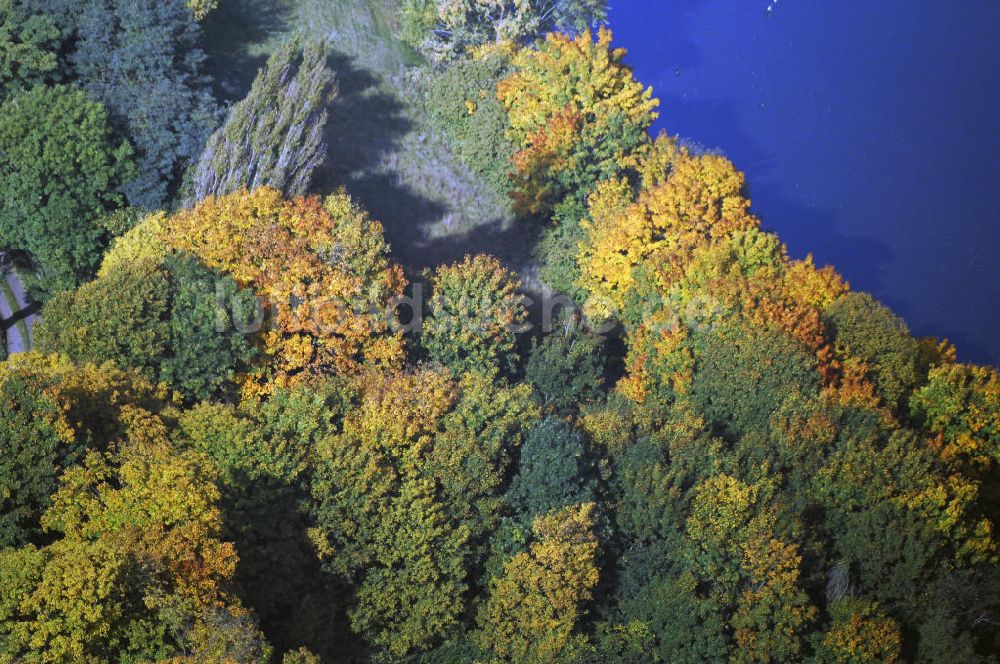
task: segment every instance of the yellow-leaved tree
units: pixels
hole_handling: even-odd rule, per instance
[[[585,612],[583,608],[599,578],[596,560],[598,544],[594,531],[595,504],[573,505],[535,519],[532,531],[534,539],[528,550],[517,554],[504,565],[502,575],[491,582],[488,599],[478,614],[479,630],[475,637],[479,645],[498,661],[525,663],[541,663],[569,661],[587,647],[585,638],[574,632]]]
[[[759,221],[749,213],[750,201],[742,194],[746,179],[726,158],[716,155],[693,156],[681,150],[670,166],[669,175],[661,184],[640,192],[636,201],[630,204],[631,190],[624,179],[611,180],[602,184],[589,199],[590,221],[584,223],[586,237],[580,248],[580,284],[592,297],[590,315],[605,317],[622,309],[636,283],[638,269],[648,262],[658,292],[664,292],[682,275],[695,249],[710,242],[759,225]]]
[[[623,63],[625,50],[611,47],[612,33],[604,27],[595,35],[587,30],[575,38],[557,33],[549,34],[537,49],[522,49],[513,60],[514,72],[498,85],[498,95],[509,113],[511,136],[522,149],[515,157],[516,181],[515,201],[523,212],[542,213],[549,211],[566,195],[585,196],[596,182],[622,170],[636,166],[638,157],[649,142],[647,130],[657,116],[655,109],[660,102],[633,77],[631,69]]]
[[[218,0],[187,0],[187,5],[192,11],[196,20],[201,20],[206,17],[218,7]]]
[[[83,463],[66,470],[41,521],[52,543],[5,550],[0,554],[0,632],[3,636],[0,662],[31,661],[58,662],[101,661],[109,652],[128,652],[139,661],[151,661],[182,652],[192,657],[178,661],[228,661],[233,643],[251,644],[239,661],[265,662],[270,651],[249,613],[229,591],[238,559],[233,544],[222,539],[222,523],[215,469],[206,455],[175,449],[168,439],[165,421],[139,407],[124,406],[121,413],[125,433],[112,452],[89,451]]]

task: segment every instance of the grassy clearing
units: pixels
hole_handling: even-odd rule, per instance
[[[410,67],[421,62],[417,54],[393,37],[396,0],[222,0],[216,13],[206,21],[206,44],[221,96],[232,100],[243,96],[258,68],[277,45],[297,33],[330,39],[335,51],[331,64],[337,72],[340,95],[331,107],[328,134],[329,156],[313,182],[317,193],[327,193],[342,185],[384,225],[395,256],[412,272],[478,252],[494,253],[512,268],[525,272],[531,243],[522,228],[516,228],[506,198],[493,192],[481,178],[453,155],[446,142],[428,123],[419,104],[413,102],[421,70]]]
[[[262,62],[282,43],[296,34],[330,40],[338,52],[355,60],[366,69],[388,76],[404,66],[419,63],[419,56],[408,47],[392,38],[395,0],[222,0],[218,8],[204,22],[206,49],[210,57],[209,72],[218,83],[220,96],[230,100],[243,97]]]

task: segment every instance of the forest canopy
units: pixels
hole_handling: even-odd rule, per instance
[[[212,39],[251,39],[231,26],[233,3],[183,0],[0,0],[0,238],[9,284],[24,285],[38,313],[29,350],[0,360],[0,663],[623,662],[992,662],[1000,658],[1000,575],[996,526],[1000,513],[1000,376],[994,367],[960,363],[948,341],[914,337],[900,316],[811,257],[794,258],[778,236],[762,228],[739,165],[670,134],[651,135],[660,102],[629,68],[599,2],[588,0],[352,0],[326,4],[315,20],[362,6],[379,28],[369,46],[407,54],[406,71],[380,71],[340,41],[286,33],[265,57],[246,59],[241,98],[223,98],[221,51]],[[449,163],[487,196],[499,198],[528,249],[521,262],[502,254],[506,236],[444,224],[406,248],[396,238],[418,238],[420,209],[403,183],[404,159],[391,178],[347,148],[389,154],[389,134],[406,126],[418,151],[444,145]],[[455,250],[430,266],[406,259],[436,242]]]

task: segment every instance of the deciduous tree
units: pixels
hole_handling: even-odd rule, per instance
[[[532,530],[534,540],[527,551],[517,554],[504,565],[503,574],[490,584],[488,599],[479,611],[477,642],[498,661],[521,662],[567,662],[584,653],[588,648],[585,638],[576,631],[598,579],[596,560],[598,543],[594,533],[594,503],[570,506],[535,520]]]
[[[719,434],[735,439],[753,432],[768,432],[771,417],[789,397],[799,394],[808,396],[818,394],[821,379],[815,369],[815,360],[797,343],[779,332],[760,332],[730,329],[714,331],[703,340],[692,382],[691,396],[700,411]]]
[[[570,505],[593,502],[596,496],[598,473],[583,436],[568,423],[553,416],[540,421],[530,429],[521,448],[517,475],[512,479],[510,487],[505,496],[505,501],[519,518],[529,523],[533,521],[535,517],[557,511]]]
[[[75,433],[67,418],[65,404],[61,402],[58,382],[54,376],[24,371],[5,364],[0,367],[0,440],[3,444],[4,453],[0,460],[0,547],[23,545],[39,533],[39,517],[48,505],[59,475],[81,452]]]
[[[823,635],[821,642],[817,648],[816,661],[823,664],[850,664],[856,662],[876,661],[888,664],[897,664],[902,661],[902,638],[898,623],[883,613],[875,603],[848,596],[833,603],[829,608],[833,623]]]
[[[194,163],[218,120],[219,111],[203,68],[206,56],[200,48],[200,31],[186,0],[87,0],[75,7],[70,26],[74,47],[69,56],[76,83],[107,107],[114,126],[134,144],[139,169],[136,174],[122,189],[130,204],[150,210],[160,209],[175,192],[185,168]]]
[[[513,167],[511,161],[516,150],[515,143],[508,137],[509,123],[507,113],[496,95],[496,87],[499,81],[509,75],[511,68],[509,55],[499,53],[475,57],[462,57],[439,71],[432,72],[424,90],[424,102],[433,125],[446,135],[454,153],[484,178],[495,192],[505,195],[509,194],[511,188],[510,173]]]
[[[511,469],[512,461],[526,434],[538,420],[540,413],[529,387],[523,384],[511,385],[480,373],[466,373],[459,379],[459,390],[454,408],[442,419],[443,431],[435,436],[434,445],[428,456],[428,470],[439,482],[452,514],[468,527],[471,541],[480,545],[497,525],[502,507],[502,489]]]
[[[38,84],[54,83],[62,79],[57,54],[61,41],[61,34],[58,26],[52,17],[40,11],[26,0],[0,0],[0,92],[0,99]]]
[[[478,46],[493,43],[522,44],[548,32],[579,32],[604,19],[606,15],[606,3],[602,0],[475,0],[466,1],[446,0],[405,0],[401,7],[401,36],[410,44],[436,57],[446,58]]]
[[[323,204],[316,197],[286,201],[276,189],[262,188],[208,199],[173,216],[165,226],[163,240],[168,246],[195,254],[203,264],[227,274],[242,287],[251,287],[269,309],[262,342],[263,364],[244,386],[251,391],[284,386],[296,381],[333,373],[358,373],[364,366],[393,367],[403,358],[401,335],[392,328],[392,300],[401,294],[405,283],[400,268],[390,263],[380,224],[372,220],[343,193],[334,194]]]
[[[523,49],[514,58],[514,73],[499,84],[498,94],[508,111],[511,125],[511,136],[522,148],[514,159],[517,172],[515,199],[520,210],[531,213],[550,212],[565,196],[574,196],[583,201],[598,181],[637,166],[642,147],[649,143],[647,129],[657,116],[654,110],[659,102],[633,78],[631,70],[623,63],[624,49],[611,48],[612,33],[603,27],[596,36],[586,31],[575,38],[559,34],[549,34],[539,49]]]
[[[879,390],[886,406],[893,410],[905,408],[908,393],[918,386],[923,377],[919,375],[919,345],[910,335],[909,330],[904,321],[867,293],[848,293],[838,298],[824,310],[824,319],[837,346],[844,354],[855,357],[866,365],[870,378]]]
[[[202,20],[217,8],[218,4],[218,0],[187,0],[187,5],[192,11],[196,20]]]
[[[580,322],[568,322],[565,327],[555,329],[539,341],[535,339],[525,368],[525,377],[541,395],[545,406],[561,413],[572,413],[588,402],[596,400],[601,394],[604,386],[605,360],[604,338],[588,332]]]
[[[458,373],[469,371],[491,373],[513,369],[517,360],[516,335],[528,316],[519,292],[520,282],[492,256],[481,254],[436,269],[430,276],[431,293],[421,331],[420,342],[428,356]]]
[[[445,370],[372,376],[358,405],[345,419],[342,433],[323,442],[313,489],[317,527],[311,532],[325,567],[356,588],[357,600],[349,612],[352,628],[374,646],[397,657],[428,648],[448,630],[457,625],[465,606],[469,527],[449,512],[428,462],[442,419],[455,402],[456,387]]]
[[[2,610],[7,662],[35,653],[45,653],[45,661],[60,662],[126,658],[161,659],[223,647],[229,639],[219,627],[205,625],[222,611],[233,617],[246,614],[226,588],[235,568],[236,555],[232,545],[219,539],[221,522],[211,468],[202,455],[174,452],[165,438],[165,427],[159,419],[134,407],[126,413],[127,437],[119,451],[112,453],[89,452],[85,464],[66,471],[41,524],[59,538],[42,549],[27,548],[3,557],[4,575],[13,573],[18,582],[12,593],[5,595]]]
[[[9,249],[27,252],[34,265],[29,284],[34,295],[43,299],[56,291],[70,289],[93,275],[99,261],[105,234],[95,221],[107,210],[122,202],[115,190],[132,175],[131,149],[126,143],[114,144],[104,106],[89,100],[83,92],[62,86],[37,86],[5,101],[0,107],[0,243]]]
[[[233,281],[206,268],[189,255],[175,254],[158,263],[146,260],[127,263],[77,290],[59,294],[45,305],[42,321],[36,326],[36,343],[41,352],[61,352],[77,362],[101,363],[112,360],[123,368],[135,368],[155,382],[164,381],[194,400],[222,394],[232,384],[237,373],[246,371],[254,354],[247,323],[255,314],[255,300],[252,291],[239,289]]]
[[[759,221],[747,212],[751,202],[743,196],[744,176],[724,157],[713,155],[692,156],[684,152],[672,164],[670,176],[660,185],[640,193],[636,204],[626,205],[632,193],[624,180],[610,180],[602,184],[590,198],[590,222],[585,222],[586,239],[580,247],[580,284],[595,299],[593,309],[606,316],[614,312],[600,309],[611,305],[619,312],[625,307],[630,289],[634,288],[637,268],[647,262],[657,273],[657,290],[665,293],[677,279],[682,277],[695,249],[702,245],[759,226]]]
[[[932,437],[932,442],[945,460],[973,475],[993,468],[1000,458],[1000,378],[994,368],[963,364],[946,364],[931,370],[926,385],[915,392],[910,399],[910,410],[913,417]]]

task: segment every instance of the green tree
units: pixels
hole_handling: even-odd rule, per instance
[[[280,190],[287,196],[305,195],[313,172],[326,158],[325,129],[328,115],[327,110],[336,93],[333,72],[326,66],[330,51],[325,43],[313,41],[304,45],[292,40],[273,53],[255,79],[246,98],[232,107],[224,125],[210,137],[195,167],[192,178],[192,200],[198,201],[210,195],[230,194],[244,188],[252,190],[265,185]]]
[[[480,373],[469,373],[462,376],[458,385],[459,390],[454,407],[443,419],[441,432],[435,436],[434,445],[428,456],[427,470],[440,484],[451,513],[468,527],[471,540],[478,544],[485,540],[497,525],[502,505],[502,488],[509,474],[512,461],[526,434],[538,420],[539,410],[528,385],[520,384],[511,386]]]
[[[510,466],[527,428],[538,418],[538,408],[527,385],[510,386],[489,376],[470,372],[457,381],[444,369],[425,369],[370,378],[355,401],[345,405],[342,431],[320,441],[316,449],[317,462],[312,487],[316,528],[310,531],[327,571],[337,575],[356,591],[356,602],[349,612],[351,624],[370,644],[395,656],[425,650],[456,631],[466,610],[467,590],[485,555],[486,541],[500,520],[503,486],[510,472]]]
[[[691,396],[708,422],[720,433],[733,439],[750,432],[768,432],[771,415],[793,394],[816,394],[820,386],[819,374],[815,370],[815,361],[796,342],[779,332],[763,332],[736,329],[714,331],[706,336],[693,377]]]
[[[167,258],[164,264],[170,279],[171,306],[168,319],[169,352],[160,365],[160,378],[194,399],[203,399],[222,394],[232,386],[235,375],[248,367],[256,356],[250,323],[255,319],[256,297],[252,290],[239,287],[234,280],[204,266],[191,256],[181,253]]]
[[[344,419],[342,432],[320,445],[315,479],[312,486],[317,527],[310,532],[326,569],[354,587],[357,601],[349,611],[351,627],[379,650],[395,657],[426,649],[457,625],[465,609],[466,580],[470,530],[444,503],[440,486],[427,466],[444,416],[455,405],[456,387],[447,371],[424,371],[373,377],[358,405]]]
[[[209,455],[219,471],[220,506],[224,519],[223,532],[233,540],[241,556],[234,576],[241,589],[241,597],[258,616],[269,639],[278,651],[306,644],[314,651],[328,657],[337,652],[347,637],[341,625],[344,599],[337,593],[331,578],[322,572],[307,534],[308,522],[302,505],[308,494],[312,463],[318,443],[338,428],[351,392],[337,383],[280,390],[266,400],[245,400],[237,407],[205,402],[182,414],[173,438],[181,449],[191,449]]]
[[[92,276],[99,262],[105,233],[96,222],[98,217],[122,201],[115,191],[132,174],[131,149],[127,144],[113,145],[106,112],[101,104],[89,101],[84,93],[62,86],[49,87],[37,86],[0,104],[0,245],[28,253],[36,269],[27,283],[35,297],[45,298],[56,291],[69,289]]]
[[[455,524],[448,516],[447,509],[435,496],[435,484],[429,480],[411,480],[402,482],[399,493],[381,515],[374,536],[373,561],[375,565],[365,576],[357,591],[357,605],[350,612],[351,627],[394,656],[400,657],[414,650],[423,649],[456,624],[464,605],[463,596],[467,588],[465,563],[469,530],[465,524]]]
[[[61,32],[52,17],[42,12],[24,0],[0,0],[0,92],[0,99],[38,84],[52,83],[61,79],[57,54],[61,41]]]
[[[238,288],[233,281],[210,270],[188,255],[175,254],[158,263],[144,261],[129,263],[75,290],[57,295],[44,306],[42,321],[36,326],[36,345],[44,352],[62,352],[76,361],[99,363],[113,361],[122,367],[137,369],[156,382],[164,381],[194,400],[220,394],[232,387],[235,374],[247,367],[254,354],[246,324],[253,316],[255,302],[253,292]]]
[[[920,356],[919,344],[912,338],[904,321],[868,294],[851,292],[840,297],[825,310],[824,317],[836,344],[845,354],[858,358],[867,367],[868,373],[881,394],[886,405],[893,410],[905,408],[907,395],[923,380],[918,371]]]
[[[59,474],[81,451],[59,398],[57,381],[53,376],[21,371],[5,365],[0,371],[0,438],[4,451],[0,463],[0,542],[0,548],[24,544],[39,533],[39,516],[48,505]]]
[[[421,331],[420,342],[427,355],[457,373],[470,372],[496,373],[502,370],[513,370],[517,363],[516,334],[527,319],[527,312],[519,292],[520,282],[491,255],[466,256],[463,261],[437,268],[430,276],[431,293]]]
[[[553,292],[572,297],[577,304],[583,304],[584,291],[579,287],[580,269],[577,256],[580,245],[585,239],[583,224],[587,218],[588,212],[586,206],[575,197],[568,197],[555,205],[552,214],[552,223],[543,227],[533,250],[533,255],[540,261],[539,277]]]
[[[969,628],[945,607],[968,602],[950,600],[971,592],[970,584],[976,583],[966,572],[991,563],[996,549],[991,525],[977,509],[978,485],[958,474],[949,473],[933,451],[909,431],[882,425],[873,427],[856,427],[847,435],[842,434],[813,478],[811,492],[823,515],[822,529],[830,534],[833,558],[841,560],[859,597],[874,600],[906,630],[926,630],[937,635],[921,641],[920,649],[940,650],[948,642],[959,652],[961,642],[970,641]],[[915,595],[928,597],[927,602],[912,602]]]
[[[451,0],[405,0],[400,9],[402,38],[412,45],[436,57],[445,58],[485,44],[494,43],[522,44],[550,32],[579,32],[606,18],[606,3],[602,0],[473,0],[466,2],[455,2]]]
[[[52,298],[43,309],[43,317],[35,331],[36,345],[41,352],[63,353],[76,362],[102,363],[110,360],[124,368],[136,368],[152,379],[158,373],[155,369],[167,354],[169,335],[166,322],[169,309],[169,277],[154,262],[132,265],[107,277],[85,284],[76,290],[61,293]]]
[[[651,642],[645,651],[646,661],[692,664],[708,661],[727,661],[731,648],[726,632],[727,625],[723,617],[697,593],[698,581],[690,572],[675,574],[660,572],[639,588],[635,595],[624,597],[618,606],[627,625],[634,625],[649,632]]]
[[[138,173],[121,188],[131,205],[153,210],[163,207],[178,185],[185,168],[195,162],[217,122],[219,111],[211,91],[210,81],[203,72],[205,57],[199,46],[200,30],[185,0],[87,0],[76,7],[71,26],[74,48],[69,57],[77,84],[106,106],[116,128],[131,141],[137,152]]]
[[[644,433],[613,452],[609,490],[614,499],[615,510],[611,514],[618,532],[618,564],[622,570],[619,591],[623,597],[635,597],[643,586],[667,571],[669,562],[680,548],[684,524],[694,489],[719,472],[726,462],[724,443],[706,433],[702,422],[680,408],[673,408],[667,420],[656,424],[656,433]]]
[[[540,393],[544,405],[560,413],[572,413],[588,402],[596,400],[601,394],[604,383],[604,338],[585,331],[581,323],[570,322],[546,335],[540,341],[534,340],[525,368],[525,378]]]
[[[565,421],[551,417],[540,421],[530,429],[520,450],[518,473],[512,480],[510,487],[505,496],[505,501],[519,517],[529,523],[536,517],[574,504],[594,502],[597,490],[597,471],[581,433]]]

